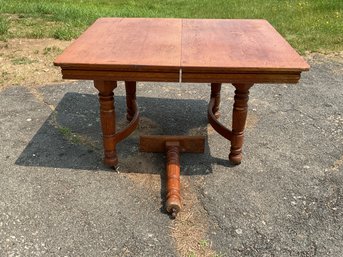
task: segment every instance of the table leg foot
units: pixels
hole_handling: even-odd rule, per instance
[[[131,121],[136,111],[136,82],[134,81],[125,81],[126,99],[127,113],[126,117],[128,121]]]
[[[229,156],[229,160],[236,165],[240,164],[242,160],[242,149],[244,138],[244,131],[246,120],[248,109],[249,89],[254,84],[232,84],[236,88],[235,92],[233,109],[232,124],[231,148]]]
[[[211,99],[213,98],[215,99],[214,104],[212,111],[214,115],[217,119],[220,117],[219,109],[220,103],[220,97],[221,87],[221,83],[211,83]]]
[[[94,86],[98,89],[99,93],[100,113],[101,126],[103,135],[104,157],[104,163],[109,166],[115,166],[118,164],[118,160],[116,150],[116,144],[115,140],[116,130],[116,122],[114,102],[113,91],[117,86],[117,83],[114,81],[106,81],[94,80]]]
[[[241,153],[235,154],[233,150],[232,149],[231,147],[231,153],[230,151],[229,158],[230,162],[234,165],[239,165],[241,163],[242,159],[242,155]]]
[[[109,151],[105,151],[104,158],[103,163],[104,161],[104,164],[110,167],[113,167],[115,170],[117,166],[119,161],[118,160],[117,154],[116,151],[111,152]]]

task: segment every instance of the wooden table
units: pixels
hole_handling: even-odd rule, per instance
[[[301,72],[308,70],[309,66],[269,23],[264,20],[220,20],[198,19],[163,19],[141,18],[100,18],[91,26],[70,46],[55,60],[54,64],[61,67],[64,79],[71,79],[94,80],[94,85],[99,91],[101,123],[102,127],[105,158],[105,163],[115,167],[118,163],[116,144],[134,131],[138,124],[139,117],[136,101],[136,81],[180,82],[211,83],[211,98],[208,110],[208,118],[210,123],[216,131],[231,142],[231,147],[229,158],[232,163],[239,164],[242,159],[242,150],[244,130],[247,114],[247,108],[249,89],[256,83],[295,83],[299,81]],[[231,131],[218,121],[219,113],[221,83],[231,83],[236,88],[234,99],[232,125]],[[117,85],[117,81],[125,81],[127,108],[127,118],[130,122],[126,129],[116,132],[116,124],[113,91]]]

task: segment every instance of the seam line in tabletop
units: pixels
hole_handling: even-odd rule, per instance
[[[179,85],[181,88],[182,78],[182,68],[180,68],[179,73]]]

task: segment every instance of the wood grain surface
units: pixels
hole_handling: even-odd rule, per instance
[[[309,66],[298,54],[266,20],[244,20],[234,19],[230,20],[198,19],[184,19],[182,26],[182,59],[181,64],[183,72],[192,71],[217,71],[230,73],[240,71],[266,72],[267,71],[299,71],[308,70]]]
[[[100,18],[91,26],[69,47],[55,61],[55,65],[68,68],[99,70],[136,71],[156,70],[171,71],[179,71],[181,50],[181,26],[182,21],[178,19],[170,19],[128,18]]]
[[[205,136],[181,136],[155,135],[140,135],[140,141],[139,145],[140,147],[140,151],[145,152],[166,152],[166,142],[178,142],[179,146],[179,151],[183,153],[185,152],[192,153],[203,153],[205,145]]]
[[[295,83],[299,80],[301,72],[309,69],[309,65],[266,20],[183,19],[145,18],[100,18],[56,59],[54,64],[62,67],[63,77],[69,79],[93,79],[143,81],[176,81],[180,79],[185,82],[229,82],[233,83],[242,82],[260,82],[265,83],[284,82]]]

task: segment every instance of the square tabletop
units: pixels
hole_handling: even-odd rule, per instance
[[[309,66],[306,62],[266,20],[184,19],[146,18],[100,18],[92,25],[69,47],[55,60],[54,64],[69,70],[128,71],[158,71],[179,73],[179,69],[183,72],[206,72],[235,73],[246,72],[257,73],[280,72],[299,72],[308,70]]]

